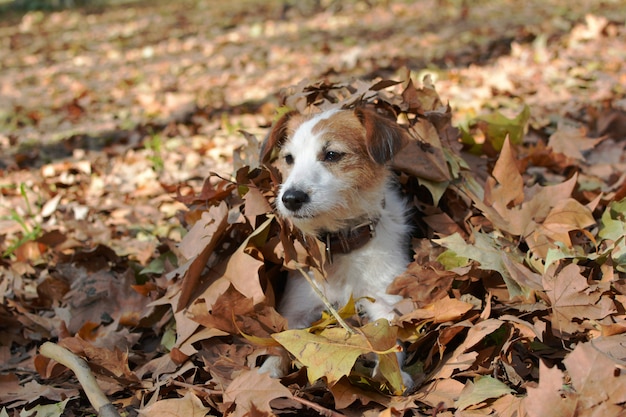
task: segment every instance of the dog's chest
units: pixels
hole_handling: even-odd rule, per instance
[[[356,298],[367,296],[375,296],[386,293],[386,289],[396,275],[400,274],[406,266],[404,253],[397,239],[391,239],[381,232],[362,248],[345,255],[336,256],[332,264],[327,266],[326,270],[327,274],[325,281],[322,285],[329,300],[338,304],[345,303],[351,295]]]

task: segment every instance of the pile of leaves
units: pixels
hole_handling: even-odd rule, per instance
[[[624,144],[610,136],[589,139],[581,128],[563,127],[531,144],[522,141],[529,124],[526,108],[512,119],[498,113],[478,120],[464,131],[453,127],[450,107],[442,103],[428,77],[418,89],[412,80],[299,85],[286,92],[285,107],[304,111],[339,104],[348,108],[366,103],[399,120],[412,138],[393,163],[404,193],[415,209],[414,260],[389,289],[407,298],[398,308],[404,313],[394,322],[359,323],[353,301],[338,311],[343,317],[354,320],[351,334],[328,315],[308,329],[286,331],[287,321],[274,309],[286,269],[324,264],[318,246],[298,239],[271,211],[277,185],[275,174],[255,162],[258,139],[247,133],[248,147],[238,149],[240,167],[234,180],[210,175],[201,190],[177,189],[175,198],[186,207],[180,218],[188,232],[178,245],[164,238],[157,249],[162,254],[140,271],[103,244],[88,251],[72,250],[66,259],[60,250],[55,271],[67,264],[93,272],[68,284],[54,272],[37,286],[38,298],[30,301],[54,316],[31,313],[10,298],[4,300],[5,333],[18,341],[24,325],[87,359],[103,388],[119,407],[139,408],[142,415],[266,415],[287,413],[341,415],[453,415],[618,415],[626,401],[626,377],[619,372],[624,360],[626,251],[626,182],[621,174]],[[23,405],[41,396],[64,404],[80,395],[65,368],[38,355],[33,363],[42,380],[23,383],[15,373],[3,376],[3,400]],[[279,381],[257,371],[260,360],[285,348],[294,360],[293,373]],[[408,353],[404,369],[414,377],[415,385],[404,394],[395,353],[399,339]],[[50,232],[30,245],[21,245],[19,251],[72,245]],[[372,378],[366,355],[378,355],[382,377]],[[8,309],[23,309],[18,323]]]
[[[0,416],[89,415],[93,413],[81,386],[66,368],[38,354],[42,342],[53,341],[86,359],[108,397],[126,415],[473,415],[621,415],[626,399],[624,368],[626,233],[624,25],[591,14],[579,25],[549,13],[550,1],[515,15],[524,25],[510,24],[496,8],[478,2],[459,16],[454,6],[444,10],[446,19],[460,19],[440,38],[434,30],[439,9],[425,8],[427,27],[418,27],[409,4],[378,7],[363,15],[366,28],[342,43],[330,41],[354,30],[341,15],[315,14],[304,26],[328,46],[323,59],[311,60],[315,43],[283,38],[279,46],[266,34],[292,34],[299,20],[254,23],[245,12],[207,24],[201,1],[192,17],[171,6],[160,15],[121,9],[88,21],[117,29],[94,31],[78,13],[28,14],[17,28],[3,27],[13,51],[5,50],[3,92],[10,98],[0,112],[8,134],[0,133],[0,144],[12,150],[0,156],[0,405]],[[413,262],[389,289],[406,297],[394,323],[361,323],[352,301],[338,310],[352,327],[350,334],[328,314],[310,329],[291,331],[275,308],[288,269],[323,267],[324,258],[315,243],[299,241],[271,210],[278,178],[257,162],[257,147],[274,113],[273,96],[262,106],[231,108],[226,96],[257,100],[304,76],[339,79],[393,72],[402,64],[421,69],[424,63],[396,46],[419,51],[423,60],[453,67],[436,81],[404,75],[403,82],[303,82],[281,93],[281,105],[304,112],[339,104],[349,108],[366,103],[401,123],[413,139],[392,164],[406,197],[414,208]],[[266,355],[286,352],[293,361],[292,373],[279,381],[255,371]],[[395,360],[398,340],[408,355],[403,369],[414,377],[414,386],[403,393]],[[500,32],[515,39],[503,53],[490,39]],[[227,154],[234,143],[244,145],[216,168],[214,157]],[[618,19],[619,4],[608,2],[602,10]],[[379,358],[381,375],[372,377],[372,357]],[[261,50],[271,58],[267,62],[248,52]],[[77,35],[88,29],[106,39]],[[180,34],[170,38],[159,22]],[[357,6],[348,5],[348,12],[360,17]],[[568,33],[562,37],[550,31],[556,27]],[[207,102],[231,114],[213,112]],[[602,60],[589,52],[603,50]],[[172,60],[184,63],[170,70]]]

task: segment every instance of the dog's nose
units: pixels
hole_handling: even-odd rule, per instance
[[[296,211],[299,209],[310,200],[309,195],[303,191],[296,189],[291,189],[284,192],[282,197],[282,201],[284,205],[288,210],[292,211]]]

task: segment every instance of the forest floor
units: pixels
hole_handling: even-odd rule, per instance
[[[65,368],[38,354],[42,343],[52,340],[87,360],[100,385],[122,415],[394,415],[464,416],[485,415],[625,415],[626,393],[626,252],[624,215],[626,191],[626,13],[622,1],[507,0],[337,1],[200,1],[150,2],[48,12],[5,12],[0,22],[0,416],[81,416],[95,413],[77,380]],[[300,108],[307,97],[316,103],[349,101],[356,91],[366,101],[402,112],[417,123],[419,139],[440,150],[427,165],[416,159],[404,167],[400,180],[424,217],[413,243],[416,260],[393,288],[414,302],[380,339],[373,340],[368,325],[357,326],[363,341],[350,341],[355,356],[344,373],[337,358],[345,346],[331,319],[305,332],[329,354],[318,379],[308,382],[306,367],[278,381],[248,369],[280,343],[305,366],[311,358],[295,353],[305,334],[283,332],[285,323],[272,307],[273,291],[287,243],[279,238],[278,223],[268,215],[274,185],[258,168],[258,145],[283,105]],[[403,394],[391,370],[378,380],[365,372],[358,354],[391,349],[370,346],[403,341],[415,386]],[[429,177],[429,167],[443,176]]]

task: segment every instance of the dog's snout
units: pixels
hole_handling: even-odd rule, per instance
[[[284,205],[288,210],[292,211],[296,211],[300,209],[303,205],[307,203],[310,199],[309,195],[305,192],[301,190],[295,189],[289,189],[284,192],[282,197],[282,201]]]

